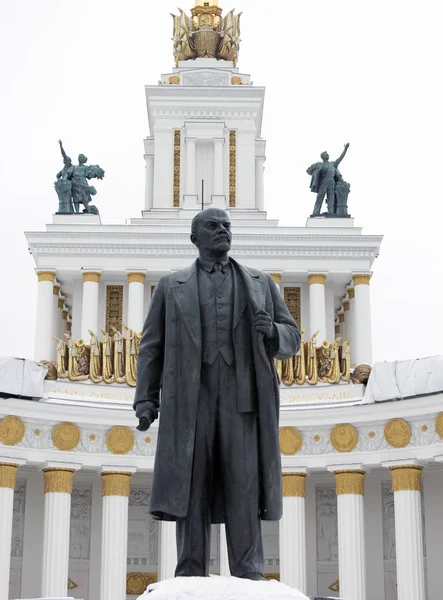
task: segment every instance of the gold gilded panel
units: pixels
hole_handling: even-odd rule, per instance
[[[123,304],[123,291],[124,289],[122,285],[107,285],[106,304],[106,330],[111,336],[114,333],[111,328],[114,327],[117,331],[121,332],[122,328]]]
[[[229,134],[229,208],[236,208],[236,187],[237,179],[236,181],[237,165],[237,133],[235,130],[231,130]]]
[[[158,578],[157,573],[150,573],[130,572],[127,573],[126,586],[126,595],[132,595],[139,596],[143,594],[146,590],[148,586],[152,584],[157,582]]]
[[[173,208],[180,208],[180,173],[181,151],[181,130],[174,130],[174,162],[173,185]]]
[[[290,313],[296,322],[299,328],[301,328],[301,287],[284,287],[284,300],[287,307]]]
[[[299,452],[303,445],[303,439],[301,434],[296,428],[292,427],[281,427],[279,431],[279,435],[280,449],[282,454],[287,455],[294,455]]]

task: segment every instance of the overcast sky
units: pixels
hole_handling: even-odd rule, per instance
[[[351,183],[350,211],[365,233],[385,235],[379,258],[375,261],[371,292],[375,360],[414,358],[443,353],[442,177],[443,49],[441,1],[375,0],[282,0],[272,3],[261,0],[237,0],[226,6],[221,0],[221,8],[243,11],[239,70],[251,74],[255,84],[267,86],[262,136],[268,141],[265,177],[265,206],[271,218],[278,218],[286,225],[303,226],[315,202],[305,170],[326,148],[335,160],[348,140],[352,145],[341,167],[344,178]],[[124,223],[126,218],[140,216],[144,200],[143,138],[149,134],[143,85],[156,84],[161,74],[173,69],[171,12],[177,12],[176,0],[0,0],[0,164],[1,234],[0,355],[33,356],[37,283],[23,231],[43,230],[59,204],[52,184],[62,165],[57,140],[61,137],[70,156],[83,152],[106,170],[106,178],[97,184],[97,202],[104,223]],[[193,0],[184,0],[179,6],[189,12]]]

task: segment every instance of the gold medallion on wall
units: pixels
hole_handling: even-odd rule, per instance
[[[13,416],[6,416],[0,423],[0,442],[6,445],[12,446],[17,444],[23,439],[25,431],[25,426],[23,422],[19,417]]]
[[[437,417],[435,423],[435,427],[439,437],[443,439],[443,413],[440,413]]]
[[[293,455],[299,452],[303,445],[303,437],[297,429],[293,427],[281,427],[279,431],[280,450],[282,454],[287,455]]]
[[[146,590],[148,586],[152,584],[157,582],[157,573],[152,573],[133,572],[127,573],[126,586],[126,591],[127,595],[134,595],[139,596],[143,594]]]
[[[385,438],[390,445],[395,448],[402,448],[406,447],[409,443],[411,439],[411,431],[410,427],[407,422],[402,419],[398,418],[394,418],[389,421],[386,425],[384,431]]]
[[[62,451],[70,451],[76,448],[80,441],[81,436],[80,429],[74,424],[70,422],[64,422],[55,426],[52,432],[52,440],[55,447]]]
[[[356,448],[358,441],[358,434],[356,429],[352,425],[348,424],[339,424],[335,426],[330,435],[330,441],[335,450],[339,452],[350,452]]]
[[[131,451],[133,447],[135,442],[135,438],[133,433],[128,427],[122,426],[116,426],[109,431],[106,438],[106,443],[108,450],[114,454],[122,455],[126,454]]]

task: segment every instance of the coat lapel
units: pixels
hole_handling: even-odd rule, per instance
[[[180,310],[183,321],[193,341],[197,346],[201,347],[201,326],[198,282],[197,269],[197,260],[190,267],[177,274],[176,281],[172,288],[175,300]]]
[[[248,303],[254,315],[258,309],[263,309],[265,305],[265,294],[264,285],[259,276],[254,274],[232,259],[231,259],[234,269],[234,301],[233,330],[237,325]]]

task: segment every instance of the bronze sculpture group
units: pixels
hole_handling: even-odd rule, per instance
[[[350,191],[350,184],[344,181],[338,167],[345,156],[349,147],[349,143],[347,143],[342,153],[338,159],[330,162],[328,153],[324,151],[321,155],[322,162],[315,163],[308,168],[307,172],[311,177],[310,190],[317,194],[316,202],[311,217],[317,217],[324,216],[329,217],[344,218],[349,217],[347,208],[348,198]],[[327,212],[322,214],[321,209],[325,198],[327,205]]]

